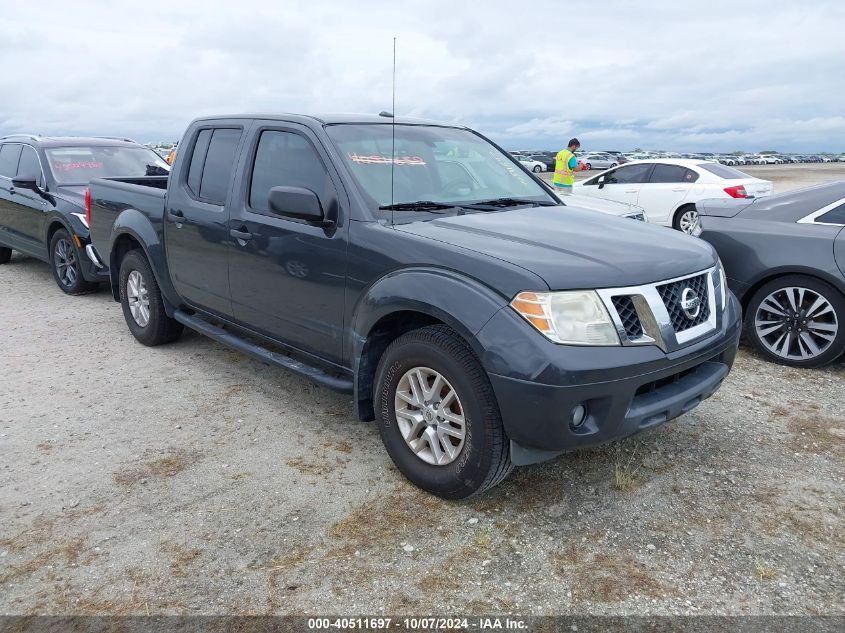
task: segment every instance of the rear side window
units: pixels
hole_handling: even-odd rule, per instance
[[[679,165],[657,164],[654,169],[650,178],[650,183],[690,183],[695,182],[698,178],[698,174],[687,168]]]
[[[845,225],[845,202],[824,214],[816,218],[816,222]]]
[[[750,178],[747,174],[728,166],[722,165],[718,163],[703,163],[696,166],[724,179],[730,180]]]
[[[334,195],[334,190],[326,169],[315,149],[307,139],[296,133],[270,130],[262,132],[256,153],[250,187],[249,206],[255,210],[268,211],[269,192],[272,187],[283,186],[304,187],[316,193],[324,206]]]
[[[5,144],[0,147],[0,176],[10,178],[15,177],[22,146],[19,144]]]
[[[608,183],[617,184],[632,184],[645,182],[647,176],[652,167],[652,163],[628,165],[618,168],[609,174],[606,179]]]
[[[17,176],[30,176],[35,178],[38,186],[43,188],[43,178],[40,161],[36,152],[32,147],[23,146],[17,171]]]
[[[219,128],[212,130],[203,130],[198,134],[188,171],[187,183],[190,190],[201,200],[220,205],[225,203],[234,165],[237,147],[241,136],[241,130],[232,128]]]

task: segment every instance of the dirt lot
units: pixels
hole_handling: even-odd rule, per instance
[[[722,392],[682,418],[619,444],[570,454],[544,465],[519,469],[503,485],[483,497],[460,503],[444,502],[413,489],[391,466],[373,425],[356,422],[349,397],[336,395],[190,333],[173,345],[148,350],[134,342],[107,291],[73,299],[57,290],[46,265],[17,255],[0,274],[0,613],[28,613],[406,613],[448,615],[456,613],[585,614],[845,614],[845,362],[820,371],[798,371],[766,363],[744,348]],[[776,179],[778,189],[845,174],[845,164],[748,169]]]

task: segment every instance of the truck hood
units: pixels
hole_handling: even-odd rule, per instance
[[[530,271],[541,277],[552,290],[619,287],[643,284],[693,273],[715,265],[716,258],[712,247],[703,241],[666,228],[584,210],[571,206],[536,207],[497,212],[468,214],[429,221],[420,221],[394,226],[397,230],[428,238],[497,258]]]

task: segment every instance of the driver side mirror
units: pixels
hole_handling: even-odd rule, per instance
[[[268,202],[270,211],[278,215],[303,220],[314,223],[325,223],[325,216],[321,203],[316,193],[307,188],[278,186],[270,189]]]
[[[602,189],[606,183],[606,177],[603,175],[597,179],[598,189]]]
[[[17,188],[22,189],[28,189],[36,192],[40,192],[40,189],[37,183],[37,177],[33,175],[23,175],[12,178],[12,185]]]

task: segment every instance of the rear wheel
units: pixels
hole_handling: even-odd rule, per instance
[[[120,300],[126,322],[134,337],[141,343],[148,346],[154,346],[174,341],[181,335],[183,328],[182,324],[167,316],[159,287],[146,258],[140,250],[132,250],[123,259],[120,266],[119,283]]]
[[[614,163],[611,163],[609,168],[613,168],[617,167],[617,163],[613,162]]]
[[[454,331],[445,326],[430,326],[406,333],[391,344],[381,358],[376,377],[375,406],[381,437],[390,456],[400,471],[412,482],[424,490],[446,499],[461,499],[484,491],[500,483],[512,469],[507,438],[489,379],[472,351]]]
[[[0,264],[5,264],[9,262],[11,258],[12,249],[5,247],[0,247]]]
[[[589,163],[587,163],[585,164],[586,170],[591,170],[592,168],[591,164]]]
[[[97,289],[99,284],[87,281],[82,277],[80,255],[70,234],[64,229],[57,229],[50,240],[50,260],[54,277],[59,288],[67,294],[74,295],[89,293]]]
[[[697,210],[694,205],[685,205],[677,210],[673,219],[673,228],[689,235],[693,233],[699,222],[699,215]]]
[[[762,355],[775,362],[796,367],[819,367],[831,362],[841,355],[845,348],[845,297],[830,285],[814,278],[797,275],[791,275],[768,282],[756,292],[749,303],[745,318],[745,329],[748,340]]]

